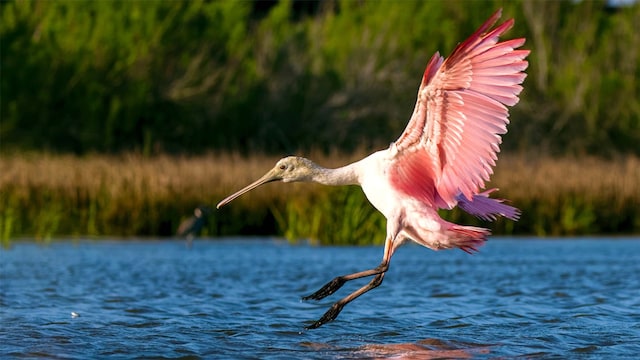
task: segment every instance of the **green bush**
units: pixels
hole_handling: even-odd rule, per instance
[[[331,1],[312,3],[285,0],[271,3],[238,1],[5,1],[0,4],[0,52],[2,67],[0,136],[3,148],[77,153],[138,151],[144,154],[195,152],[218,149],[254,152],[287,153],[311,148],[351,150],[364,147],[384,147],[401,133],[410,115],[421,75],[428,59],[437,49],[445,56],[499,7],[504,7],[503,19],[514,17],[517,25],[506,37],[527,36],[526,48],[533,50],[521,103],[514,108],[509,135],[505,139],[505,148],[561,154],[593,154],[611,156],[617,153],[640,154],[640,52],[640,37],[635,29],[640,20],[640,3],[612,9],[602,1],[543,2],[539,1]]]

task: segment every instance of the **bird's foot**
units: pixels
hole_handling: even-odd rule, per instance
[[[320,289],[312,294],[301,298],[304,300],[320,300],[332,294],[339,289],[345,284],[346,280],[342,277],[338,276],[326,284]]]
[[[328,322],[335,320],[342,310],[345,304],[339,301],[333,304],[331,308],[319,319],[309,326],[305,327],[307,330],[319,328],[319,327]]]

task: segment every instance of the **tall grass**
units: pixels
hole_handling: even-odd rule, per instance
[[[612,160],[605,160],[591,157],[583,158],[564,158],[558,159],[531,157],[504,157],[499,164],[493,182],[504,190],[502,194],[524,210],[522,219],[516,226],[530,233],[538,235],[551,235],[605,233],[640,233],[640,160],[636,157],[625,157]]]
[[[117,156],[92,155],[83,157],[35,153],[31,154],[4,154],[0,159],[0,235],[4,244],[14,237],[33,237],[42,241],[61,236],[168,236],[174,234],[181,219],[191,214],[194,207],[201,205],[214,206],[220,199],[252,181],[272,167],[277,157],[260,155],[245,157],[235,154],[209,154],[197,157],[160,156],[149,158],[132,154]],[[449,220],[492,227],[497,234],[528,234],[543,235],[640,233],[640,159],[631,156],[610,161],[594,158],[539,158],[532,156],[502,156],[490,187],[500,187],[499,196],[509,199],[524,212],[519,222],[499,221],[493,224],[485,224],[459,211],[442,211],[442,215]],[[331,188],[313,184],[277,184],[273,183],[245,195],[224,208],[213,212],[204,234],[210,236],[240,234],[277,234],[292,239],[308,238],[318,243],[341,243],[364,244],[382,242],[385,234],[383,217],[371,207],[358,187]],[[308,155],[323,165],[332,167],[348,163],[366,154],[362,151],[350,155],[313,153]]]

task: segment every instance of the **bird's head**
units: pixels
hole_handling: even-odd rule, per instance
[[[210,215],[211,211],[211,209],[207,206],[198,206],[198,207],[194,209],[194,215],[198,218],[202,217],[206,217]]]
[[[291,182],[302,181],[311,181],[314,171],[317,167],[317,165],[306,158],[294,156],[291,156],[280,159],[275,166],[259,179],[224,199],[218,203],[217,208],[220,208],[243,194],[252,190],[264,184],[275,181]]]

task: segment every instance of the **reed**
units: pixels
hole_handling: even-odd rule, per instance
[[[538,235],[555,235],[609,233],[638,233],[640,229],[640,161],[637,157],[629,157],[612,160],[606,160],[590,157],[577,159],[567,158],[554,159],[530,157],[505,157],[499,165],[494,179],[504,190],[503,194],[524,210],[523,217],[517,226],[523,226],[528,232]]]
[[[273,166],[278,157],[262,155],[247,157],[234,153],[212,153],[195,157],[171,156],[166,155],[149,158],[134,154],[116,156],[92,155],[82,157],[37,153],[3,154],[0,158],[0,236],[6,246],[13,237],[31,237],[43,241],[62,236],[169,236],[174,234],[181,219],[191,214],[194,207],[205,204],[213,207],[223,197],[252,181]],[[506,155],[501,158],[490,186],[500,187],[499,196],[509,199],[524,212],[519,222],[501,221],[489,225],[496,234],[564,235],[573,234],[620,234],[640,232],[640,159],[633,157],[605,160],[597,158],[560,158]],[[273,183],[241,197],[225,208],[213,212],[205,232],[209,236],[240,234],[281,235],[293,240],[304,238],[323,244],[363,244],[378,243],[384,240],[384,219],[369,205],[358,187],[333,188],[312,184],[277,184]],[[365,155],[364,150],[351,154],[324,154],[319,152],[305,154],[324,166],[339,166]],[[444,218],[469,224],[488,226],[459,211],[442,211]]]

